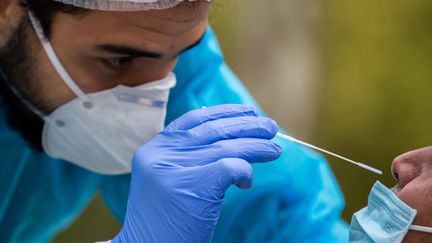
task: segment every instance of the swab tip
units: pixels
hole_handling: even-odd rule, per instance
[[[384,174],[383,173],[382,171],[367,165],[360,163],[358,163],[358,167],[359,166],[370,171],[380,175]]]

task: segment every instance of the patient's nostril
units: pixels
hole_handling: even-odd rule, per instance
[[[396,160],[394,160],[391,167],[391,173],[394,179],[399,182],[400,178],[399,173],[399,169],[398,171],[399,167],[397,165],[398,161]]]
[[[394,174],[393,172],[394,177],[398,182],[399,180],[399,174],[395,172]]]

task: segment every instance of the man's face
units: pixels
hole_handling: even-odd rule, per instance
[[[131,86],[136,86],[166,77],[175,66],[178,55],[198,42],[205,32],[209,3],[201,1],[196,4],[184,3],[172,9],[134,12],[116,12],[90,11],[78,16],[59,12],[54,17],[50,41],[59,59],[72,78],[85,93],[91,93],[112,88],[120,84]],[[27,28],[29,38],[27,46],[23,46],[32,57],[34,64],[31,68],[34,78],[30,81],[37,83],[38,90],[36,94],[44,112],[50,113],[63,104],[75,98],[74,94],[70,91],[59,76],[41,47],[32,28]]]
[[[392,190],[403,201],[413,208],[417,210],[417,215],[414,221],[414,225],[419,225],[432,227],[432,147],[425,148],[409,152],[398,157],[394,161],[392,165],[392,173],[399,182]],[[432,239],[432,235],[430,234],[412,231],[409,231],[403,242],[430,242]]]

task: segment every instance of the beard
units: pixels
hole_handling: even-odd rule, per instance
[[[45,110],[42,102],[37,69],[37,65],[38,61],[32,53],[36,53],[35,48],[31,46],[30,35],[32,28],[28,18],[24,16],[16,30],[6,44],[0,51],[0,96],[3,96],[6,110],[6,121],[9,126],[19,132],[24,139],[29,143],[32,148],[39,151],[43,151],[41,139],[44,121],[33,111],[28,106],[32,106],[41,111]]]

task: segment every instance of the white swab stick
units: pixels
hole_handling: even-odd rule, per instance
[[[331,155],[340,159],[356,165],[360,167],[375,173],[378,174],[383,175],[382,171],[379,170],[368,165],[352,160],[342,156],[326,150],[313,145],[299,140],[290,136],[281,133],[277,133],[277,136],[283,139],[297,143],[316,150]]]

